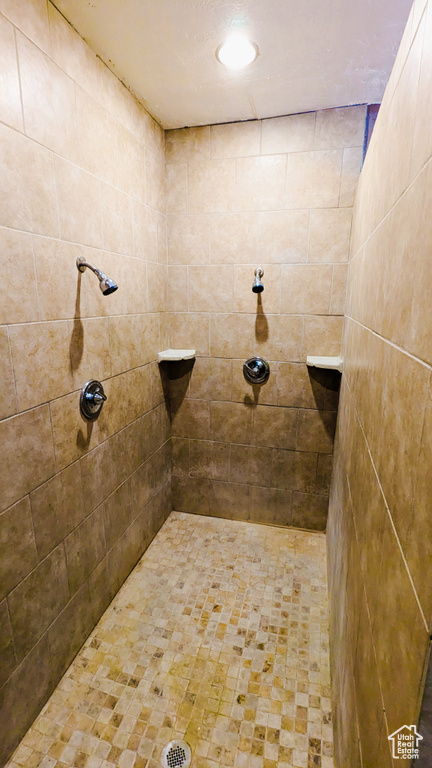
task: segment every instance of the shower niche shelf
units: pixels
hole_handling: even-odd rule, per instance
[[[307,366],[314,367],[331,370],[343,371],[343,358],[339,356],[330,357],[322,356],[307,356],[306,361]]]
[[[158,358],[159,362],[168,361],[173,361],[190,360],[196,357],[196,350],[192,349],[173,349],[169,348],[158,353]]]

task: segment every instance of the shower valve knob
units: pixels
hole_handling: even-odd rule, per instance
[[[83,416],[88,420],[93,421],[97,419],[104,403],[107,399],[102,384],[96,380],[89,380],[83,387],[80,394],[80,409]]]
[[[255,356],[248,359],[243,366],[243,374],[246,381],[251,384],[262,384],[266,382],[270,375],[270,367],[268,362],[265,359]]]

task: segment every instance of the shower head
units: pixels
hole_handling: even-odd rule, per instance
[[[116,291],[118,287],[115,282],[106,276],[103,272],[86,261],[83,256],[77,258],[76,264],[79,271],[84,272],[86,268],[88,268],[95,273],[98,278],[99,282],[99,286],[101,291],[104,295],[108,295]]]
[[[264,288],[263,283],[262,285],[261,278],[262,278],[264,274],[264,270],[262,268],[258,267],[255,270],[255,278],[252,285],[252,290],[253,292],[258,294],[262,292],[263,292]]]

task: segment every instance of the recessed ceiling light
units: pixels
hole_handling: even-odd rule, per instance
[[[242,33],[233,33],[229,38],[216,49],[216,56],[219,61],[230,69],[240,69],[245,67],[254,61],[257,57],[259,53],[258,46],[254,43],[250,42]]]

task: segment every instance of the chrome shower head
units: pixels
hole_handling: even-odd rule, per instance
[[[99,282],[99,287],[103,295],[108,295],[116,291],[118,287],[115,282],[106,276],[103,272],[86,261],[84,257],[78,257],[76,261],[77,268],[80,272],[84,272],[86,268],[88,268],[95,273],[98,278]]]
[[[258,267],[255,270],[255,278],[252,285],[252,290],[253,292],[258,294],[262,292],[263,292],[264,288],[263,283],[262,285],[261,278],[262,278],[264,274],[264,270],[262,268]]]
[[[108,295],[116,291],[118,288],[114,281],[104,275],[103,275],[100,281],[99,285],[100,289],[104,295]]]

